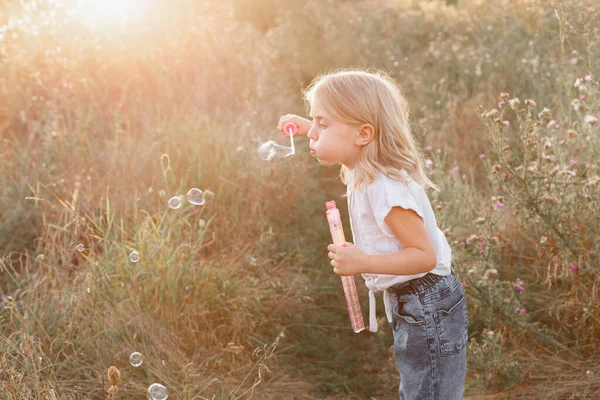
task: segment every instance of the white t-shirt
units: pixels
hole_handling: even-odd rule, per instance
[[[437,275],[445,276],[451,274],[451,249],[442,231],[438,228],[435,216],[425,190],[402,169],[402,173],[409,178],[409,183],[405,184],[380,173],[369,186],[362,185],[360,190],[351,190],[354,173],[352,169],[347,172],[347,191],[349,215],[354,243],[359,249],[368,254],[385,254],[399,252],[405,248],[396,237],[384,219],[395,205],[407,209],[412,209],[422,218],[430,241],[437,257],[437,265],[430,272]],[[362,274],[369,292],[369,329],[373,332],[377,331],[375,293],[379,291],[384,291],[383,297],[387,320],[392,323],[392,306],[388,290],[390,286],[424,276],[426,273],[411,275]]]

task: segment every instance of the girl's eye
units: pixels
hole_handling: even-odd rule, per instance
[[[325,127],[326,129],[326,126],[321,124],[317,124],[319,127],[324,129]]]

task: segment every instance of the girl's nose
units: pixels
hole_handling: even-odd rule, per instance
[[[315,126],[315,124],[313,123],[307,134],[308,137],[313,140],[316,140],[317,138]]]

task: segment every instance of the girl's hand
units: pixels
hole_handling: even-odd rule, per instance
[[[293,114],[286,114],[280,118],[278,125],[278,130],[284,133],[288,138],[289,136],[288,132],[283,132],[283,128],[285,124],[289,122],[293,122],[298,128],[296,133],[294,136],[302,135],[306,135],[311,128],[312,122],[309,120]]]
[[[357,274],[364,273],[366,269],[367,254],[362,251],[352,243],[346,241],[344,246],[339,246],[331,243],[327,248],[329,251],[328,256],[332,259],[331,264],[334,267],[333,272],[341,276],[353,276]]]

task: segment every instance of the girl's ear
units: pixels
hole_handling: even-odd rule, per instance
[[[364,146],[371,142],[374,139],[375,131],[374,127],[370,124],[363,124],[360,128],[355,140],[355,144],[358,146]]]

